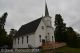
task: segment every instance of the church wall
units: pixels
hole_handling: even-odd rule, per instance
[[[19,38],[19,45],[18,42],[18,38],[16,38],[16,45],[15,43],[15,39],[14,37],[13,44],[13,48],[28,48],[28,45],[30,45],[34,47],[38,47],[42,45],[42,40],[43,38],[46,42],[46,40],[45,36],[47,36],[49,32],[50,41],[54,40],[55,41],[54,35],[54,31],[53,28],[49,27],[46,27],[45,23],[48,23],[46,21],[42,20],[41,21],[35,33],[33,34],[28,34],[29,39],[28,40],[28,44],[27,41],[27,35],[24,35],[23,38],[24,36],[23,45],[22,42],[22,37],[21,35]],[[41,35],[41,41],[40,43],[40,39],[39,35]],[[45,29],[42,29],[42,25],[44,28]],[[46,20],[48,18],[47,16]],[[53,40],[52,38],[53,35]]]
[[[42,39],[45,39],[46,33],[46,28],[42,20],[41,21],[35,33],[35,47],[38,47],[42,45]],[[40,40],[39,35],[41,35],[41,43]],[[42,29],[42,25],[44,28],[45,29]]]
[[[48,34],[49,32],[50,37],[50,41],[55,41],[54,33],[54,29],[52,27],[48,27],[47,30]],[[53,40],[52,38],[53,35]]]
[[[27,35],[24,35],[23,38],[23,45],[22,42],[22,36],[18,37],[18,38],[14,38],[13,43],[13,48],[28,48],[28,45],[34,46],[35,45],[34,42],[35,44],[34,38],[34,34],[29,34],[28,37],[28,44],[27,41]],[[18,39],[19,37],[19,45],[18,43]],[[16,39],[16,43],[15,44],[15,39]]]
[[[47,29],[46,27],[47,33],[48,38],[49,36],[50,41],[54,40],[55,42],[54,32],[54,28],[53,30],[52,24],[51,17],[45,17],[44,16],[43,21],[46,25]],[[52,38],[53,35],[53,40]],[[48,33],[49,33],[49,34],[48,35]]]
[[[52,26],[51,23],[51,18],[49,17],[45,17],[43,18],[43,22],[44,22],[46,26]]]

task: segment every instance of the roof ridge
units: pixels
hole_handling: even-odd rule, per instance
[[[30,22],[26,24],[22,25],[16,34],[15,37],[22,36],[23,35],[32,33],[36,31],[37,27],[38,27],[40,22],[42,18],[42,17],[39,18]]]

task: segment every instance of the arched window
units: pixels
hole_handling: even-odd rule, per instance
[[[53,35],[52,37],[52,42],[53,40]]]
[[[18,45],[19,43],[19,37],[18,39]]]
[[[49,32],[48,35],[50,35]]]
[[[42,26],[42,29],[44,29],[44,26]]]
[[[23,41],[24,37],[22,37],[22,43],[23,45]]]
[[[41,35],[39,35],[39,39],[41,43]]]
[[[15,45],[16,43],[16,37],[15,39]]]
[[[47,36],[45,36],[45,39],[47,43]]]
[[[28,42],[28,35],[27,37],[27,44]]]

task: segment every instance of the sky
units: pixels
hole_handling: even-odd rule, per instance
[[[10,29],[13,28],[18,30],[21,26],[22,25],[23,25],[34,20],[39,18],[43,16],[44,16],[45,12],[45,0],[0,0],[0,16],[5,12],[9,13],[8,14],[8,16],[6,20],[5,28],[8,33],[9,33]],[[76,30],[74,31],[80,32],[80,28],[79,30],[80,26],[80,22],[79,24],[80,20],[80,6],[79,8],[80,4],[80,0],[46,0],[50,16],[52,17],[52,23],[54,27],[54,22],[55,14],[61,14],[63,19],[64,19],[64,23],[65,22],[67,26],[70,26],[74,28]]]

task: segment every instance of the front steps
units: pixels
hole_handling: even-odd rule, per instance
[[[48,41],[48,42],[42,44],[42,48],[47,49],[52,49],[61,47],[66,46],[66,43],[52,42]]]

